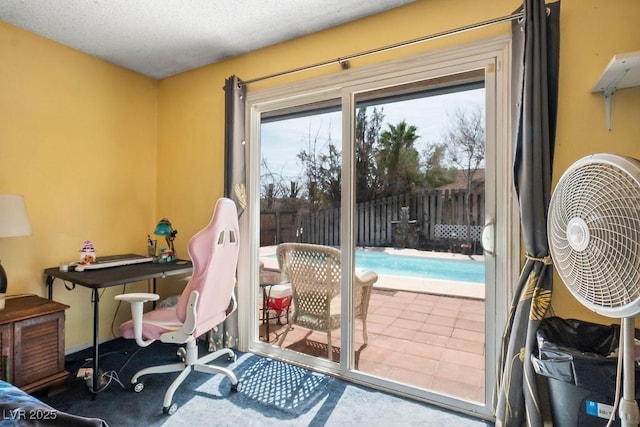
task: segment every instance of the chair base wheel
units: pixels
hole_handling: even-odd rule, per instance
[[[239,382],[235,384],[232,384],[231,387],[231,391],[234,392],[240,392],[242,388],[241,383]]]
[[[178,407],[178,406],[175,402],[168,407],[163,407],[163,413],[167,415],[172,415],[177,411]]]
[[[144,388],[144,383],[140,382],[137,382],[133,384],[132,390],[137,393],[140,393]]]

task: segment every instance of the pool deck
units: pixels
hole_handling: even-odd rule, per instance
[[[470,284],[465,283],[394,276],[379,276],[370,300],[367,320],[368,344],[363,343],[362,322],[355,321],[354,342],[356,369],[366,373],[440,393],[475,402],[484,402],[485,388],[485,320],[484,286],[476,283]],[[327,358],[327,334],[295,326],[287,336],[282,346],[301,353],[323,358]],[[260,338],[276,346],[287,325],[271,322],[267,339],[266,326],[259,320]],[[397,254],[455,259],[470,259],[459,254],[425,252],[400,249],[385,249]],[[278,267],[276,258],[261,258],[265,264],[264,275],[278,277]],[[335,349],[332,358],[336,362],[340,360],[340,329],[331,333]],[[267,255],[275,253],[275,247],[261,248],[261,254]]]
[[[374,289],[413,292],[485,300],[485,288],[483,284],[464,282],[433,279],[416,277],[410,277],[387,275],[378,275],[378,281],[374,284]],[[384,252],[396,255],[418,256],[428,258],[434,258],[456,260],[469,260],[484,261],[484,256],[474,255],[473,256],[443,252],[422,251],[411,249],[376,248],[376,251]],[[275,254],[276,246],[260,247],[260,256],[265,268],[277,270],[278,266],[277,260],[266,256]]]

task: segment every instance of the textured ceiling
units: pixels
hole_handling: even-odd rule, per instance
[[[410,3],[415,0],[0,0],[0,19],[9,23],[68,46],[154,78],[162,78],[271,45]]]

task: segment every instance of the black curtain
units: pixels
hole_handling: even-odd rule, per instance
[[[224,88],[225,94],[225,172],[224,195],[236,202],[239,217],[243,213],[247,203],[246,188],[246,170],[245,137],[244,133],[245,125],[245,101],[246,87],[238,77],[234,75],[226,79]]]
[[[535,372],[530,358],[535,348],[536,332],[550,305],[553,283],[547,236],[547,213],[551,192],[551,179],[556,126],[559,58],[559,22],[560,2],[545,4],[544,0],[526,0],[523,5],[524,17],[513,24],[513,105],[515,157],[513,167],[515,185],[519,203],[523,241],[526,251],[526,259],[514,291],[514,298],[503,335],[497,382],[496,417],[496,426],[543,426],[543,419]]]
[[[224,196],[235,201],[239,218],[245,210],[247,201],[246,192],[245,140],[244,136],[245,116],[245,87],[237,76],[232,76],[225,80],[225,137]],[[209,336],[209,350],[213,351],[224,347],[237,348],[239,333],[237,309]],[[234,293],[237,297],[237,288]]]

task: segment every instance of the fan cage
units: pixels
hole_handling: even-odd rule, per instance
[[[594,155],[576,162],[561,178],[552,196],[549,210],[548,227],[551,254],[557,271],[570,292],[584,305],[599,313],[612,317],[634,316],[640,312],[640,185],[638,181],[640,174],[640,164],[637,160],[606,155]],[[588,244],[581,250],[575,249],[567,237],[567,226],[573,218],[582,218],[588,229]]]

